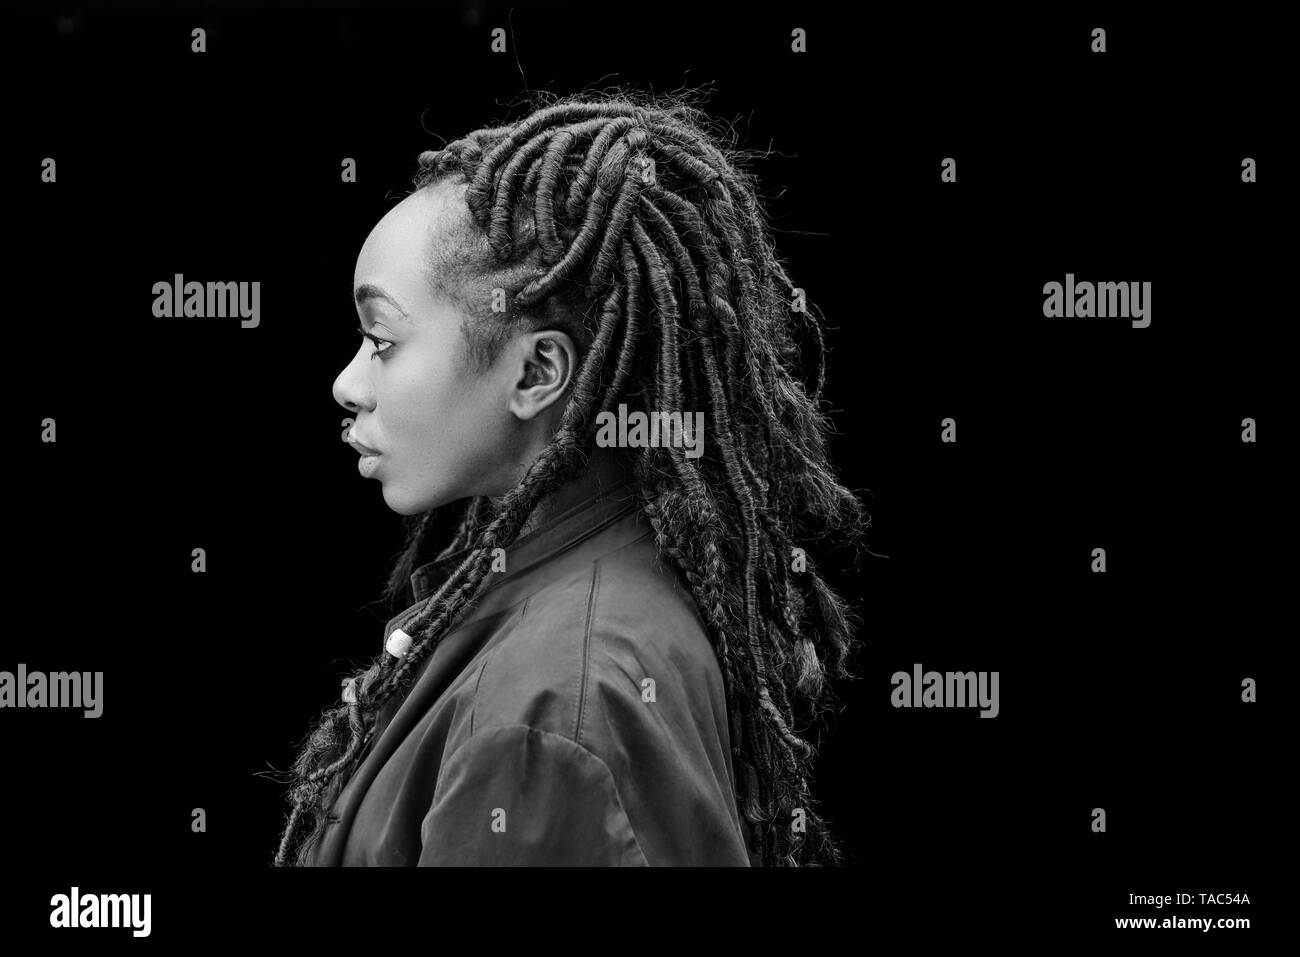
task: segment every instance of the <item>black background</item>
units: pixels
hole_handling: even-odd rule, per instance
[[[1284,570],[1283,450],[1293,437],[1280,405],[1293,317],[1282,260],[1280,30],[1257,15],[1144,22],[1100,7],[1046,14],[870,13],[804,3],[772,8],[531,3],[465,9],[455,4],[30,6],[11,29],[8,176],[14,202],[9,369],[18,437],[10,472],[11,629],[0,669],[104,671],[104,714],[8,709],[3,714],[5,855],[31,875],[0,907],[5,924],[41,932],[53,893],[151,891],[156,940],[290,912],[298,898],[336,893],[320,876],[294,880],[268,869],[284,819],[283,786],[261,773],[286,769],[315,716],[338,695],[338,675],[376,654],[389,610],[375,602],[401,523],[356,471],[330,387],[356,347],[350,289],[356,255],[373,224],[406,193],[419,151],[507,118],[521,90],[708,88],[708,113],[734,125],[762,185],[779,252],[832,327],[828,397],[836,425],[835,459],[874,517],[869,553],[856,568],[833,555],[818,563],[861,612],[863,649],[822,733],[816,790],[849,855],[840,874],[743,891],[791,909],[843,896],[866,935],[949,933],[974,940],[1185,937],[1200,932],[1115,930],[1113,917],[1169,914],[1126,905],[1129,893],[1248,892],[1251,906],[1179,909],[1180,916],[1250,916],[1253,929],[1204,935],[1238,948],[1267,934],[1280,776]],[[262,281],[261,325],[154,319],[151,286],[178,273],[202,281]],[[890,707],[891,673],[924,669],[1000,671],[1001,714]],[[1044,319],[1042,285],[1076,280],[1152,282],[1152,323]],[[438,893],[477,897],[483,877],[437,882]],[[351,880],[352,898],[413,891]],[[511,31],[511,53],[489,52],[491,27]],[[1242,678],[1257,678],[1262,701],[1241,703]],[[341,158],[356,158],[360,182],[340,183]],[[1260,183],[1241,183],[1242,157],[1258,160]],[[1088,51],[1094,25],[1108,29],[1107,53]],[[58,160],[58,184],[39,182],[43,157]],[[944,417],[957,418],[958,444],[938,441]],[[940,183],[939,162],[957,158],[958,183]],[[808,30],[808,53],[789,52],[793,27]],[[1242,418],[1258,420],[1259,443],[1240,442]],[[192,27],[206,28],[208,53],[190,53]],[[207,549],[207,574],[189,571],[193,547]],[[58,443],[38,441],[43,418],[57,420]],[[1106,548],[1108,572],[1090,572],[1092,548]],[[1091,808],[1107,809],[1107,833],[1091,832]],[[206,808],[208,832],[191,833],[192,808]]]

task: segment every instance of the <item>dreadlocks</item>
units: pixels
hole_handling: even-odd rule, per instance
[[[753,179],[739,167],[741,153],[723,147],[701,112],[678,97],[639,100],[622,94],[563,98],[511,125],[482,129],[420,156],[414,190],[450,181],[462,185],[469,210],[498,263],[518,262],[525,253],[537,267],[511,272],[507,289],[513,317],[528,317],[559,300],[581,324],[582,356],[555,436],[514,489],[498,499],[476,498],[455,504],[455,532],[441,553],[466,556],[404,628],[414,641],[401,659],[386,653],[354,677],[354,701],[326,711],[296,761],[292,808],[274,863],[302,863],[322,832],[327,810],[356,766],[385,702],[408,689],[428,655],[475,599],[496,547],[509,547],[541,501],[579,472],[595,442],[595,417],[625,402],[630,409],[705,413],[712,448],[696,459],[671,444],[630,450],[638,502],[653,529],[658,553],[681,573],[700,611],[724,676],[739,805],[751,850],[768,866],[838,863],[843,856],[807,787],[813,748],[797,731],[815,720],[828,677],[848,677],[852,616],[806,556],[808,546],[834,532],[856,541],[864,526],[863,506],[832,474],[825,447],[829,424],[820,407],[826,367],[822,333],[772,249]],[[388,598],[400,595],[435,524],[432,511],[409,521],[406,546],[389,579]],[[503,339],[503,316],[474,323],[487,359]],[[797,377],[803,364],[800,329],[815,354],[816,382],[809,388]],[[315,821],[311,834],[299,841],[301,825]],[[798,808],[806,829],[791,827]]]

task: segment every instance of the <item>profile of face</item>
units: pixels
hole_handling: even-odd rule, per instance
[[[438,291],[456,280],[450,274],[431,284],[429,250],[449,249],[472,229],[462,185],[452,182],[416,191],[390,210],[371,231],[359,253],[354,272],[354,294],[362,328],[368,335],[333,384],[333,396],[356,419],[347,437],[360,454],[361,475],[381,481],[384,501],[397,514],[416,514],[468,496],[504,494],[517,483],[554,432],[574,367],[575,347],[569,336],[557,329],[522,331],[511,338],[488,369],[482,372],[470,358],[464,327],[468,315],[452,296]]]

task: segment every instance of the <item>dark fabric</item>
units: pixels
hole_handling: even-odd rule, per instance
[[[690,593],[676,572],[657,558],[652,530],[635,502],[628,474],[616,458],[598,450],[585,473],[557,494],[552,512],[505,553],[505,570],[491,573],[479,600],[430,655],[404,701],[389,700],[360,766],[339,796],[312,862],[315,866],[570,865],[746,865],[760,863],[746,848],[736,804],[728,718],[721,672]],[[386,624],[383,639],[417,612],[463,556],[421,565],[411,578],[417,602]]]

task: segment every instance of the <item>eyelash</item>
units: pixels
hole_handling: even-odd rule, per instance
[[[389,351],[394,344],[392,341],[378,338],[365,331],[364,328],[359,326],[357,330],[363,337],[370,340],[376,347],[375,352],[371,354],[370,358],[381,355]],[[381,344],[390,348],[380,348]]]

